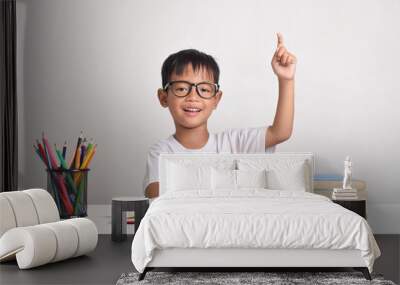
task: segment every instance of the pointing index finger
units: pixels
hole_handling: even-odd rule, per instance
[[[277,46],[278,48],[283,45],[283,38],[282,34],[278,32],[277,35],[278,43],[277,41]]]

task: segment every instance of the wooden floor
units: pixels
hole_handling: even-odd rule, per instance
[[[100,235],[98,245],[95,251],[88,255],[32,269],[26,270],[19,270],[17,266],[16,262],[11,262],[0,264],[0,285],[17,284],[115,284],[119,277],[122,273],[135,271],[130,258],[131,238],[124,242],[118,243],[112,242],[109,235]],[[374,268],[374,272],[380,273],[384,274],[385,278],[393,281],[398,284],[400,277],[400,235],[376,235],[375,237],[383,254],[376,262]]]

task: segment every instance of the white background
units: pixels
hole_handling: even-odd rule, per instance
[[[195,48],[213,55],[219,64],[221,71],[220,85],[224,93],[220,106],[209,119],[209,131],[216,132],[231,128],[263,126],[273,122],[278,95],[277,80],[271,69],[270,61],[276,46],[276,32],[282,32],[288,49],[298,57],[296,82],[294,131],[290,140],[278,146],[276,151],[312,151],[316,156],[316,173],[342,174],[345,155],[353,157],[353,178],[366,180],[368,193],[368,219],[374,231],[380,233],[400,233],[400,114],[399,110],[400,22],[400,2],[395,0],[374,1],[241,1],[85,0],[17,0],[18,36],[18,86],[19,106],[20,188],[47,187],[44,167],[34,153],[32,145],[44,130],[51,143],[62,143],[67,139],[70,147],[74,146],[81,130],[99,144],[89,175],[89,203],[95,207],[110,204],[112,196],[141,195],[147,149],[150,145],[174,132],[173,122],[168,111],[159,105],[155,91],[161,86],[161,65],[167,56],[182,49]]]

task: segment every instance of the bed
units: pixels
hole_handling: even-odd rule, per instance
[[[314,158],[312,153],[268,153],[266,154],[161,154],[159,162],[160,184],[160,196],[152,202],[133,239],[131,257],[135,267],[140,273],[139,280],[143,279],[147,271],[160,267],[234,267],[239,269],[259,267],[351,267],[362,271],[366,279],[370,279],[374,261],[379,256],[380,252],[367,221],[360,216],[332,202],[329,198],[313,193]]]

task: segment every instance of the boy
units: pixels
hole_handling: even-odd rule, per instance
[[[163,152],[170,153],[182,152],[247,153],[274,152],[276,145],[288,139],[292,134],[294,111],[294,80],[296,61],[296,57],[287,51],[283,43],[282,35],[278,33],[278,44],[271,63],[274,72],[277,76],[279,81],[279,95],[276,113],[272,126],[256,128],[234,129],[215,134],[210,134],[207,129],[207,121],[213,111],[217,106],[222,96],[222,92],[219,88],[219,67],[212,57],[196,50],[183,50],[168,57],[162,65],[162,87],[158,91],[158,97],[162,107],[168,108],[173,118],[176,129],[175,134],[151,146],[149,150],[145,177],[143,182],[146,197],[153,198],[157,197],[159,193],[158,176],[158,155]]]

